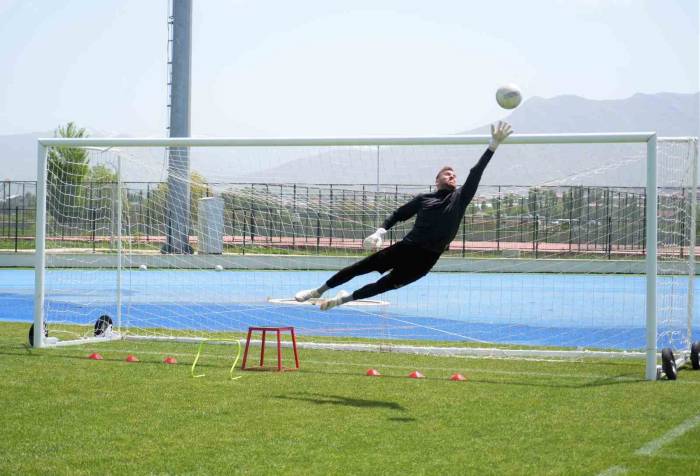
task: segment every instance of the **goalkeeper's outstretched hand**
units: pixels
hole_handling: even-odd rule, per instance
[[[508,136],[512,134],[512,130],[511,125],[504,121],[499,121],[497,125],[491,124],[491,135],[492,137],[488,148],[495,152],[497,148]]]
[[[375,249],[373,250],[379,249],[382,245],[384,236],[386,233],[386,229],[380,228],[371,235],[364,239],[363,243],[364,249]]]

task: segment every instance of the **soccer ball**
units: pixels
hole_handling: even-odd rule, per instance
[[[223,269],[223,267],[222,266],[217,264],[215,267],[215,270],[218,271],[222,271]]]
[[[142,271],[146,271],[148,269],[147,266],[148,265],[142,264],[139,267],[139,269]]]
[[[502,108],[507,109],[514,109],[520,104],[522,100],[522,96],[519,87],[513,84],[508,84],[498,88],[496,95],[496,99],[498,103]]]

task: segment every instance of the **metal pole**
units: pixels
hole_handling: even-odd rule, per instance
[[[590,207],[591,195],[591,191],[590,186],[588,189],[587,187],[586,200],[586,236],[585,240],[586,244],[586,251],[588,251],[590,242],[589,232],[590,222],[591,222],[590,217]]]
[[[150,188],[150,184],[147,183],[146,206],[146,242],[149,243],[150,241],[151,221],[150,214],[150,210],[152,205],[151,200]]]
[[[498,192],[496,204],[496,238],[497,250],[500,251],[500,228],[501,224],[500,215],[501,191],[501,186],[498,186]]]
[[[296,200],[297,190],[296,192],[297,185],[295,184],[293,185],[292,218],[292,227],[291,225],[292,233],[292,249],[295,249],[295,242],[296,242],[295,238],[296,236],[295,225],[294,221],[296,220],[297,212]]]
[[[26,237],[27,233],[26,226],[26,215],[27,209],[26,196],[27,198],[26,191],[26,183],[23,183],[22,188],[22,232],[24,237]]]
[[[375,218],[374,229],[378,228],[380,223],[379,208],[378,204],[380,188],[380,147],[378,144],[376,147],[376,179],[375,198],[374,202],[375,208]]]
[[[316,254],[319,254],[320,246],[320,211],[317,211],[316,216],[317,214],[316,225]]]
[[[0,213],[0,217],[4,218],[0,222],[0,237],[5,237],[5,221],[4,217],[5,213],[7,214],[7,219],[10,220],[10,202],[13,200],[8,200],[7,198],[9,194],[6,190],[7,184],[11,183],[8,181],[2,181],[2,203],[7,203],[7,212],[6,212]],[[9,239],[10,235],[9,226],[8,227],[7,236]]]
[[[249,207],[250,215],[249,230],[250,234],[251,246],[253,243],[255,238],[255,234],[257,231],[257,227],[254,228],[255,223],[254,222],[254,197],[255,193],[254,189],[254,185],[255,184],[251,183],[251,193],[249,199]]]
[[[329,230],[329,247],[332,248],[333,230],[333,224],[334,220],[333,211],[333,184],[330,184],[329,210],[328,224]]]
[[[647,230],[647,212],[646,214],[647,206],[647,189],[645,189],[644,194],[642,198],[642,206],[644,211],[643,222],[643,231]],[[642,237],[642,247],[641,251],[644,256],[646,254],[647,240],[647,233],[641,233]]]
[[[646,367],[645,376],[647,380],[657,380],[657,331],[656,308],[657,250],[657,178],[656,153],[657,139],[655,134],[647,143],[647,171],[646,194],[646,242],[647,246],[646,261],[646,328],[647,332],[646,341]]]
[[[11,200],[6,197],[10,196],[10,192],[6,189],[9,187],[10,183],[9,181],[2,181],[3,191],[2,202],[6,203],[7,211],[2,214],[7,216],[8,220],[10,216],[10,204]],[[5,222],[4,217],[0,222],[0,236],[5,236]],[[8,227],[7,237],[9,238],[10,234],[9,229],[9,225]]]
[[[172,63],[170,125],[170,137],[190,137],[191,58],[192,0],[172,0],[173,24]],[[189,177],[190,167],[188,147],[170,147],[169,152],[168,177],[168,201],[167,208],[171,224],[165,250],[170,253],[192,253],[189,243],[190,209],[190,190]]]
[[[137,224],[136,228],[139,229],[140,227],[139,240],[142,242],[145,232],[144,213],[144,207],[143,190],[139,190],[139,211]]]
[[[462,218],[462,248],[461,257],[463,258],[465,257],[466,247],[466,213]]]
[[[692,157],[691,170],[692,176],[691,180],[690,227],[690,232],[688,254],[689,279],[688,288],[688,301],[687,305],[688,319],[688,342],[692,344],[694,342],[692,332],[692,326],[694,310],[694,290],[695,262],[696,228],[697,187],[697,177],[698,169],[697,165],[698,157],[698,141],[695,139],[691,141],[691,151]]]
[[[265,207],[267,214],[267,219],[266,223],[264,222],[266,238],[265,239],[267,245],[271,247],[272,235],[272,213],[270,203],[269,184],[265,184],[265,194],[264,198],[265,202]],[[265,220],[265,217],[262,219]]]
[[[92,250],[94,254],[96,251],[96,212],[94,204],[91,204],[91,226]]]
[[[568,209],[569,213],[568,214],[569,222],[568,247],[570,253],[572,251],[573,229],[573,218],[574,196],[574,190],[570,189],[568,204]]]
[[[35,293],[34,316],[34,332],[33,341],[34,347],[39,348],[44,346],[44,307],[45,259],[46,198],[47,174],[47,147],[40,145],[38,146],[37,159],[37,175],[36,216],[35,272]]]
[[[242,236],[242,255],[245,255],[246,240],[246,236],[247,230],[246,231],[247,221],[247,212],[244,208],[243,211],[243,215]]]
[[[121,290],[122,286],[122,185],[121,162],[121,154],[117,154],[117,194],[116,198],[117,202],[117,279],[116,285],[117,317],[116,323],[118,332],[121,328],[122,308],[122,294]]]
[[[612,245],[613,238],[612,237],[612,229],[611,204],[612,200],[611,196],[611,192],[608,187],[605,191],[605,199],[606,221],[606,253],[609,260],[611,259]]]
[[[288,137],[266,138],[202,138],[176,137],[171,135],[169,138],[38,138],[39,142],[44,146],[87,147],[146,147],[150,146],[165,147],[221,147],[225,146],[254,147],[289,146],[293,147],[310,146],[332,146],[425,145],[467,145],[488,144],[491,137],[487,135],[416,136],[412,137],[388,136],[320,138],[292,138]],[[637,133],[611,133],[543,134],[523,134],[510,136],[505,143],[512,144],[571,144],[594,143],[646,143],[656,133],[646,132]]]
[[[15,208],[15,234],[14,238],[15,244],[15,253],[17,253],[18,249],[18,236],[19,216],[19,208],[17,205]]]

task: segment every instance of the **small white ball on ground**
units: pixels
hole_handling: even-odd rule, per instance
[[[522,99],[522,95],[520,89],[517,85],[513,84],[507,84],[498,88],[496,95],[496,99],[498,103],[502,108],[507,109],[514,109],[521,103]]]
[[[139,267],[139,269],[142,271],[146,271],[148,269],[147,266],[148,265],[142,264]]]
[[[222,271],[223,269],[224,268],[220,265],[216,265],[215,268],[216,271]]]

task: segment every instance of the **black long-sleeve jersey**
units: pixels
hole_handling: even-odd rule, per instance
[[[407,220],[416,215],[416,221],[410,232],[405,236],[404,241],[415,244],[422,248],[439,253],[443,253],[455,237],[462,219],[468,206],[475,194],[484,171],[494,153],[491,149],[487,149],[476,164],[471,169],[464,185],[453,190],[444,189],[429,193],[418,195],[392,213],[384,222],[382,227],[388,231],[395,223]]]

